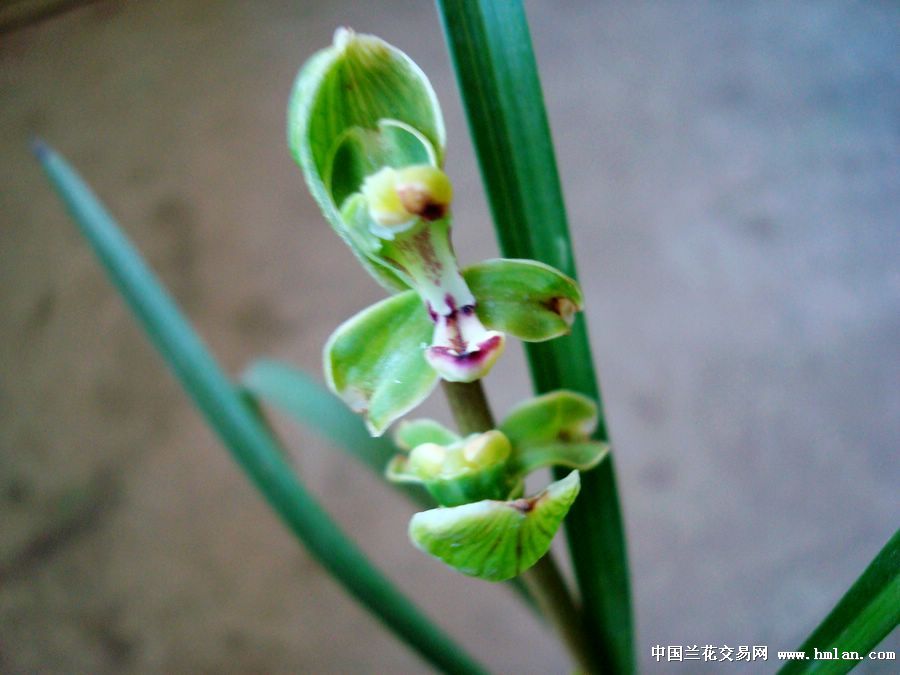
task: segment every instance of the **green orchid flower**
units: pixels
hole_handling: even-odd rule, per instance
[[[357,314],[336,329],[323,350],[328,386],[364,417],[371,434],[380,436],[391,423],[425,400],[440,378],[456,382],[470,382],[486,376],[503,351],[507,334],[529,341],[548,340],[568,332],[575,313],[583,306],[577,282],[545,264],[522,260],[491,260],[460,270],[450,241],[452,185],[442,170],[445,139],[443,118],[434,92],[423,72],[402,52],[375,37],[339,29],[331,46],[315,54],[300,71],[289,108],[288,143],[323,214],[361,263],[393,296]]]
[[[593,468],[609,452],[608,445],[589,438],[597,423],[597,405],[578,393],[562,390],[528,400],[511,411],[497,429],[463,438],[433,420],[416,420],[399,424],[394,441],[407,453],[396,456],[385,472],[392,482],[422,484],[441,506],[413,516],[409,530],[414,545],[463,573],[492,581],[507,580],[532,566],[548,551],[554,535],[578,494],[580,483],[578,471]],[[533,497],[523,498],[525,477],[534,471],[553,465],[575,470]]]

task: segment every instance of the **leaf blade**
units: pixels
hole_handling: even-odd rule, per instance
[[[437,0],[502,252],[510,258],[532,258],[552,266],[577,279],[559,179],[526,18],[520,0],[476,0],[466,3]],[[613,673],[632,673],[635,669],[630,586],[623,524],[611,453],[595,468],[582,475],[583,491],[565,521],[568,541],[584,606],[584,617],[600,667]],[[566,387],[601,402],[584,320],[578,316],[568,337],[525,345],[535,389],[540,393]],[[606,442],[607,435],[602,416],[593,438]]]
[[[837,648],[839,653],[851,651],[864,655],[884,639],[900,622],[900,530],[898,530],[829,614],[797,651],[806,651],[807,660],[790,660],[779,671],[779,675],[807,673],[846,673],[857,665],[859,661],[838,659],[830,660],[814,660],[814,650],[827,651]]]
[[[241,375],[241,385],[245,393],[258,402],[263,402],[288,416],[294,421],[311,430],[325,440],[341,449],[382,478],[389,463],[399,450],[386,436],[374,437],[370,435],[360,417],[349,410],[345,403],[308,374],[287,364],[268,359],[257,359]],[[435,503],[419,486],[402,485],[397,487],[420,506],[431,508]]]
[[[77,174],[58,154],[41,144],[34,150],[47,176],[108,273],[156,347],[220,439],[294,534],[304,543],[312,554],[356,599],[428,661],[450,673],[483,672],[482,668],[436,627],[370,562],[356,545],[346,537],[286,465],[276,442],[251,410],[110,215]]]

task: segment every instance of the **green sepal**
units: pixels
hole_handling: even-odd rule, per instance
[[[575,312],[583,308],[583,297],[578,283],[553,267],[533,260],[493,259],[476,264],[463,271],[462,275],[477,301],[476,310],[478,316],[486,327],[510,334],[530,343],[549,340],[569,333]]]
[[[609,451],[608,444],[601,442],[588,440],[581,442],[571,443],[565,442],[519,446],[510,461],[510,471],[519,476],[524,476],[538,469],[556,466],[573,469],[588,470],[597,465],[606,455]]]
[[[354,129],[378,131],[385,123],[404,125],[425,139],[432,150],[434,164],[440,166],[443,160],[445,137],[443,118],[434,92],[427,78],[418,66],[402,52],[374,36],[357,34],[340,28],[335,34],[333,45],[315,54],[302,68],[295,83],[288,110],[288,141],[292,154],[301,167],[312,195],[333,227],[376,280],[390,290],[402,290],[408,287],[391,269],[365,255],[348,233],[339,211],[340,205],[330,193],[330,187],[340,185],[344,198],[355,173],[338,178],[332,169],[334,160],[344,162],[344,157],[339,151]]]
[[[418,405],[430,394],[438,379],[437,375],[424,359],[424,350],[430,343],[433,326],[416,292],[407,291],[381,301],[357,314],[337,328],[326,343],[323,354],[325,375],[328,386],[355,411],[363,414],[370,433],[379,437],[391,423]]]
[[[415,514],[410,522],[409,531],[410,539],[417,548],[441,560],[464,574],[491,581],[503,581],[516,576],[532,566],[549,550],[553,537],[580,491],[580,479],[577,471],[573,471],[565,478],[552,484],[542,492],[531,498],[506,501],[487,500],[449,508],[439,508]]]
[[[406,288],[410,287],[408,278],[378,261],[375,255],[381,250],[382,242],[370,229],[370,218],[365,198],[359,193],[352,193],[343,203],[340,214],[344,228],[344,237],[356,254],[364,258],[374,265],[380,265],[391,272]]]
[[[403,420],[397,427],[394,433],[394,439],[397,446],[404,450],[410,450],[424,443],[435,443],[439,445],[449,445],[462,440],[459,435],[438,422],[430,419],[418,419],[414,420]]]

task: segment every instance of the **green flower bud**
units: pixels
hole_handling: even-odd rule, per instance
[[[407,466],[409,472],[418,476],[425,480],[432,479],[438,477],[444,469],[447,458],[447,452],[443,447],[435,443],[425,443],[414,448],[410,454]]]

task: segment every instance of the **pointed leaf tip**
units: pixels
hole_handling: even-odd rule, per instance
[[[37,160],[43,164],[52,152],[51,148],[39,137],[36,136],[31,138],[29,145],[30,150]]]

